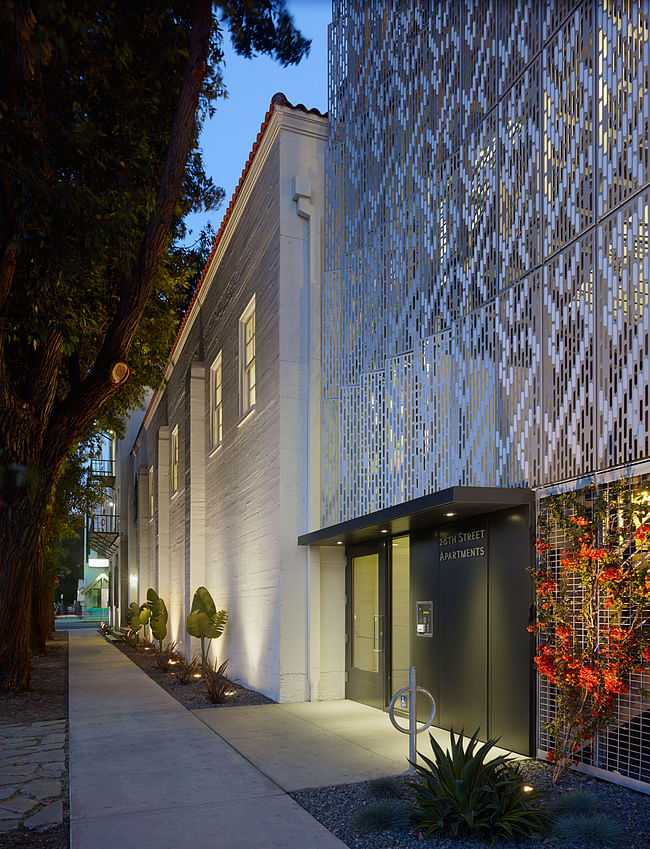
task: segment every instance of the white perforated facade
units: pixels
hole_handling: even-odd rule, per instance
[[[326,189],[326,246],[322,301],[322,523],[325,528],[360,517],[454,487],[528,487],[537,491],[537,515],[545,517],[547,495],[596,481],[603,491],[620,477],[646,497],[650,447],[650,6],[647,0],[427,0],[386,3],[379,0],[334,0],[329,53],[330,121]],[[647,788],[648,713],[638,696],[638,682],[617,703],[619,724],[603,730],[580,758],[584,767],[640,788]],[[556,710],[554,688],[542,680],[537,690],[536,745],[541,755],[554,745],[545,726]]]
[[[648,458],[650,446],[648,409],[650,168],[650,6],[643,0],[587,2],[508,0],[385,3],[335,0],[330,35],[330,109],[325,271],[323,284],[322,519],[324,527],[454,485],[542,486]]]

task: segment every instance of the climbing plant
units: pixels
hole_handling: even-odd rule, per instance
[[[536,621],[528,628],[537,635],[536,663],[539,674],[553,686],[555,694],[555,711],[545,726],[555,744],[546,757],[554,764],[554,782],[579,758],[598,730],[611,725],[617,721],[617,697],[630,691],[632,675],[650,670],[650,525],[647,506],[635,500],[635,493],[627,482],[600,489],[594,486],[545,499],[537,539],[538,562],[533,570],[537,594]],[[636,685],[642,699],[650,696],[646,689]]]

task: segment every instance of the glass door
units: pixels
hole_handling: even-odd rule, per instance
[[[386,553],[384,542],[370,546],[352,548],[347,552],[347,672],[346,697],[379,708],[384,708],[386,703]]]

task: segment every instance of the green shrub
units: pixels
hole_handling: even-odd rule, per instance
[[[132,632],[137,636],[139,630],[148,623],[151,615],[151,611],[149,606],[146,602],[139,606],[136,602],[131,602],[127,610],[127,619],[128,625]]]
[[[452,729],[450,750],[445,753],[430,733],[430,740],[435,760],[421,756],[426,765],[414,766],[422,782],[411,782],[417,801],[410,811],[417,828],[423,831],[425,837],[435,834],[450,834],[454,837],[468,836],[491,839],[493,846],[498,838],[514,839],[526,837],[547,827],[550,819],[545,811],[534,804],[540,797],[539,792],[525,792],[519,767],[505,754],[488,760],[489,753],[499,740],[493,739],[477,747],[479,728],[463,747],[463,730],[456,738]]]
[[[625,836],[621,825],[607,816],[596,814],[576,814],[563,817],[555,823],[551,832],[551,839],[557,842],[562,846],[581,844],[598,849],[608,847],[618,847],[625,844]]]
[[[400,796],[400,787],[393,777],[386,776],[373,779],[368,781],[367,788],[370,794],[378,798],[387,798]]]
[[[554,815],[559,816],[591,813],[597,806],[598,800],[594,794],[578,789],[571,789],[558,796],[552,803],[550,807]]]
[[[401,804],[394,801],[381,801],[369,805],[354,816],[352,824],[357,831],[364,833],[390,829],[395,830],[405,830],[409,825],[409,819],[407,809]]]
[[[158,640],[160,649],[162,653],[164,639],[167,635],[168,612],[164,601],[156,592],[153,588],[149,588],[147,592],[147,604],[150,610],[150,615],[149,624],[154,638]]]
[[[199,587],[195,593],[192,603],[191,611],[187,618],[186,627],[188,634],[201,640],[201,653],[203,666],[208,664],[208,654],[211,641],[221,636],[225,628],[228,618],[228,613],[224,610],[217,611],[211,595],[205,587]],[[206,640],[208,641],[206,650]]]

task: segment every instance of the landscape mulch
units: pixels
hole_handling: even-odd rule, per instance
[[[47,642],[47,655],[32,657],[31,689],[23,693],[0,692],[0,724],[28,723],[63,719],[68,720],[68,636],[65,631],[54,635],[53,639]],[[64,805],[65,822],[61,825],[42,831],[29,831],[22,827],[1,835],[0,842],[2,849],[69,849],[69,812]]]
[[[351,849],[472,849],[487,849],[489,842],[469,838],[433,837],[422,841],[415,829],[378,831],[361,834],[354,826],[355,815],[379,800],[372,795],[368,781],[351,784],[302,790],[288,794]],[[650,849],[650,797],[618,785],[573,771],[563,777],[557,785],[552,784],[552,766],[542,761],[528,760],[522,762],[522,779],[546,794],[540,803],[544,807],[552,807],[553,800],[570,789],[579,789],[595,796],[597,800],[597,812],[614,820],[620,828],[621,845],[630,849]],[[497,842],[498,849],[591,849],[600,844],[575,842],[559,844],[550,841],[546,836],[540,835],[515,843]],[[414,803],[415,793],[409,785],[414,779],[413,775],[394,778],[395,794],[392,799],[408,807]],[[421,749],[426,753],[426,744],[423,740]]]
[[[155,651],[146,651],[141,648],[135,649],[121,641],[116,641],[115,646],[144,671],[147,675],[172,696],[187,708],[193,710],[204,708],[274,704],[273,700],[256,691],[248,689],[234,682],[229,680],[228,695],[225,702],[219,706],[207,700],[205,684],[199,679],[193,679],[187,684],[181,684],[172,671],[166,672],[158,668],[155,664]]]

